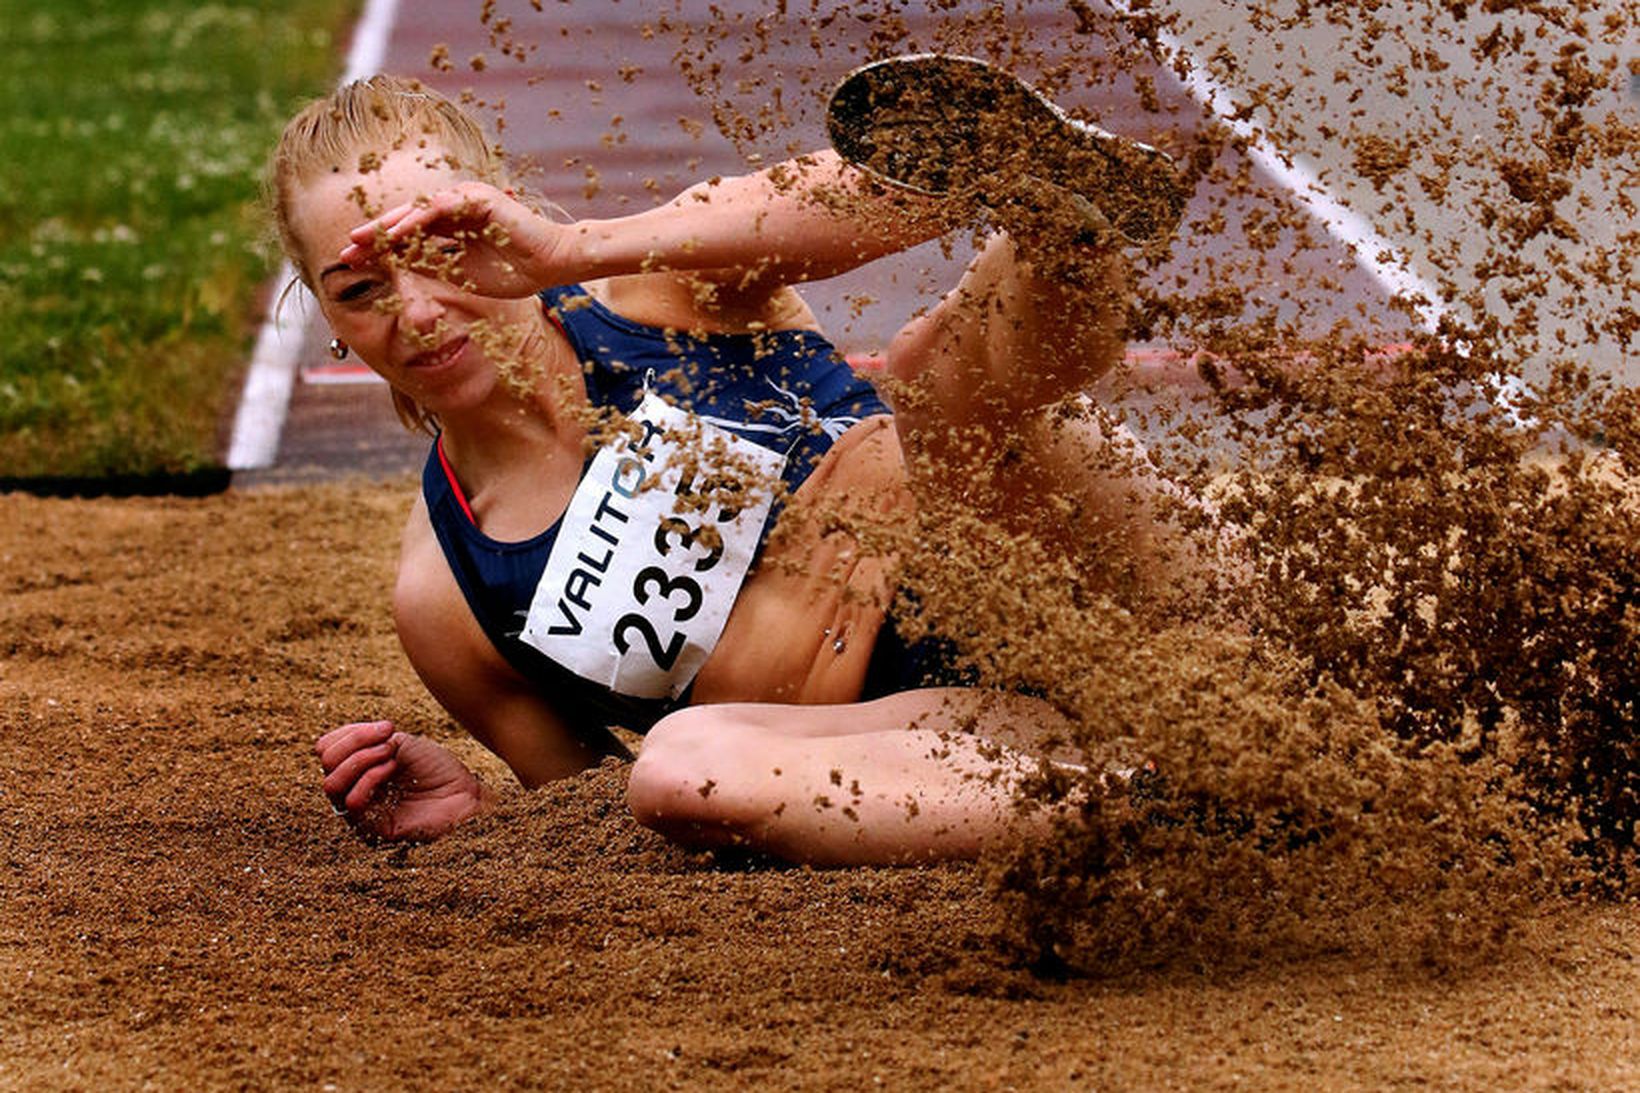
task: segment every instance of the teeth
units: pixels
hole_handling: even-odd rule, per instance
[[[434,367],[446,364],[460,351],[464,344],[464,340],[458,339],[436,350],[417,358],[412,364],[420,363],[424,367]]]

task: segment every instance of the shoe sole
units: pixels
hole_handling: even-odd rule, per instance
[[[900,187],[931,195],[950,195],[971,190],[986,204],[995,204],[997,186],[1012,178],[1047,182],[1064,190],[1093,226],[1112,229],[1129,244],[1152,247],[1170,237],[1182,214],[1183,200],[1172,159],[1159,150],[1073,118],[1027,83],[981,60],[953,55],[917,54],[877,61],[852,71],[832,93],[827,110],[827,129],[833,147],[846,160]]]

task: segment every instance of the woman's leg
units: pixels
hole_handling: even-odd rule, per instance
[[[1140,441],[1096,406],[1085,393],[1121,359],[1127,294],[1125,261],[1117,251],[1096,244],[1071,242],[1051,263],[1020,256],[1021,247],[1006,235],[993,236],[954,289],[935,309],[911,322],[897,335],[887,354],[897,424],[920,500],[931,513],[948,504],[1025,532],[1092,564],[1108,589],[1155,594],[1209,563],[1182,532],[1176,515],[1193,503],[1154,470]]]
[[[1128,298],[1125,261],[1116,250],[1095,245],[1083,246],[1075,285],[1048,276],[1043,262],[1022,259],[1016,241],[1004,233],[991,236],[956,286],[935,308],[908,323],[896,336],[887,351],[887,368],[897,385],[895,414],[905,441],[919,449],[937,449],[952,443],[952,430],[976,427],[1000,437],[1017,428],[1023,416],[1087,389],[1119,361],[1125,348],[1124,321]]]
[[[882,864],[971,857],[1026,825],[1044,822],[1045,814],[1025,815],[1016,804],[1016,790],[1045,760],[1027,757],[1023,747],[1043,755],[1068,726],[1046,703],[1026,697],[952,688],[909,691],[860,704],[823,706],[743,705],[696,706],[673,714],[652,728],[632,773],[627,799],[639,821],[683,844],[701,847],[744,846],[800,863],[823,865]]]

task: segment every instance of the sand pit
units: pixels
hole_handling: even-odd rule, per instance
[[[1155,811],[1005,862],[825,872],[685,853],[635,823],[622,801],[628,769],[615,763],[527,795],[428,698],[396,645],[387,600],[412,482],[249,490],[203,500],[55,501],[0,495],[0,798],[5,807],[0,1086],[424,1088],[1385,1088],[1627,1088],[1640,1086],[1633,837],[1635,509],[1579,470],[1550,483],[1521,458],[1537,440],[1497,414],[1497,374],[1552,380],[1526,414],[1618,452],[1632,486],[1640,415],[1631,389],[1580,416],[1577,369],[1632,343],[1628,251],[1597,228],[1633,136],[1611,99],[1621,23],[1568,23],[1543,5],[1541,44],[1470,23],[1469,4],[1428,5],[1423,22],[1255,9],[1231,25],[1360,62],[1309,98],[1302,59],[1260,83],[1246,113],[1288,147],[1339,150],[1356,206],[1394,221],[1451,308],[1377,314],[1302,216],[1229,155],[1239,143],[1142,66],[1169,64],[1143,4],[1113,32],[1075,2],[1017,30],[983,13],[924,24],[861,19],[870,50],[950,49],[1004,56],[1180,155],[1200,195],[1175,272],[1148,282],[1131,330],[1188,362],[1220,359],[1251,377],[1217,390],[1203,414],[1236,410],[1242,471],[1226,511],[1253,535],[1268,649],[1308,645],[1315,677],[1136,642],[1137,659],[1058,657],[1095,617],[1028,557],[1004,569],[1028,610],[1062,619],[1041,655],[1017,626],[986,665],[1077,712],[1095,745],[1115,721],[1163,764]],[[430,847],[361,844],[328,810],[311,741],[336,723],[383,716],[448,744],[504,794],[500,810]],[[715,56],[768,53],[762,25],[718,12],[702,26],[679,16],[609,42],[655,42],[657,72],[676,64],[742,155],[763,135],[762,84],[720,82]],[[987,608],[996,559],[936,551],[923,601],[957,616]],[[598,27],[502,22],[489,3],[458,18],[523,67],[519,43],[591,39]],[[1221,480],[1221,455],[1186,413],[1157,455],[1185,483]],[[1587,806],[1605,895],[1558,857],[1558,809]],[[1165,25],[1222,80],[1237,75],[1235,37],[1171,17]],[[829,82],[845,68],[829,14],[808,34],[776,38]],[[1466,83],[1474,67],[1515,105],[1455,123],[1430,105],[1494,101]],[[1413,316],[1426,327],[1393,383],[1375,370]],[[398,45],[400,59],[456,56],[430,25]],[[1452,234],[1445,213],[1485,208],[1481,235]],[[1504,139],[1438,141],[1502,118]],[[1354,104],[1369,97],[1340,133],[1322,107]]]
[[[389,716],[453,744],[497,786],[506,772],[460,738],[413,678],[396,647],[385,603],[410,484],[247,493],[202,500],[53,501],[0,496],[0,794],[6,806],[0,1085],[11,1088],[298,1086],[325,1088],[862,1088],[1292,1087],[1626,1088],[1639,1082],[1640,912],[1633,903],[1548,904],[1483,964],[1435,966],[1344,951],[1183,964],[1066,981],[1034,974],[993,941],[1000,921],[981,866],[837,871],[735,867],[682,854],[632,822],[621,805],[625,769],[613,765],[534,795],[510,790],[500,813],[428,848],[376,849],[357,843],[327,810],[309,743],[324,726],[354,717]]]

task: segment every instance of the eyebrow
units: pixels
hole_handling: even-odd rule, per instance
[[[319,275],[319,279],[322,280],[333,273],[347,271],[353,269],[348,263],[338,262],[324,268]]]

